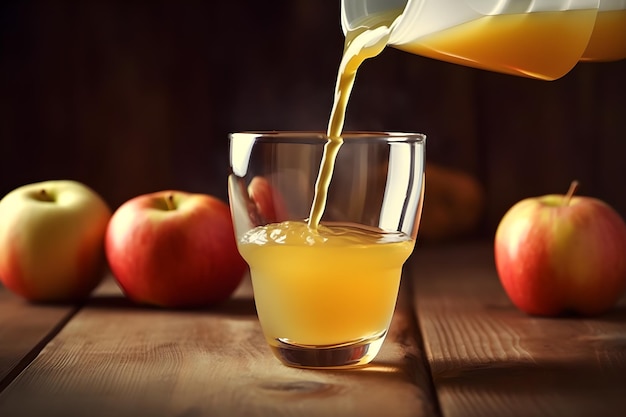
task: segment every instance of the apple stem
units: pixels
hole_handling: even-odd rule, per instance
[[[45,190],[47,189],[42,188],[39,192],[39,200],[41,201],[48,202],[52,202],[53,200],[52,196]]]
[[[578,181],[575,180],[571,182],[571,183],[567,193],[564,197],[563,204],[563,206],[567,206],[569,205],[571,200],[579,185]]]
[[[174,197],[173,194],[169,194],[165,199],[168,211],[169,210],[175,210],[176,208],[174,201]]]

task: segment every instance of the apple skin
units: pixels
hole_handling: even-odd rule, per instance
[[[10,192],[0,200],[0,281],[11,291],[32,302],[63,302],[80,300],[88,296],[104,276],[105,260],[103,247],[105,231],[112,212],[103,199],[92,189],[81,183],[69,180],[55,180],[24,185]]]
[[[284,200],[277,190],[273,187],[265,177],[257,176],[250,181],[248,188],[248,194],[256,208],[256,212],[263,217],[261,222],[266,223],[274,223],[288,219],[288,212]]]
[[[494,249],[496,268],[501,282],[507,294],[515,306],[530,315],[553,316],[575,313],[584,316],[598,315],[611,309],[626,289],[626,225],[618,213],[603,201],[591,197],[579,196],[571,197],[568,205],[566,196],[553,194],[540,197],[524,199],[511,207],[501,220],[496,232]]]
[[[137,303],[166,308],[189,308],[214,305],[227,299],[239,285],[248,266],[237,250],[230,211],[227,204],[215,197],[204,194],[195,194],[173,190],[167,190],[138,196],[122,204],[113,214],[106,232],[105,249],[111,271],[127,297]]]

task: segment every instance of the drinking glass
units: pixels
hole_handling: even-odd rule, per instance
[[[403,264],[412,252],[417,234],[423,199],[425,136],[417,133],[353,132],[343,134],[334,162],[330,150],[338,144],[319,132],[243,132],[230,134],[230,174],[228,179],[229,199],[239,251],[249,265],[257,313],[266,340],[276,357],[286,365],[307,368],[348,368],[367,364],[377,355],[386,336],[395,307]],[[323,158],[333,169],[325,200],[319,223],[309,221]],[[316,201],[323,201],[321,193]]]

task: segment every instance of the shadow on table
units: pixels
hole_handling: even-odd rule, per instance
[[[449,403],[464,402],[477,404],[482,402],[484,407],[495,406],[496,403],[505,404],[523,403],[540,409],[554,411],[558,415],[576,415],[579,410],[573,409],[583,399],[588,399],[600,416],[623,416],[624,398],[626,391],[626,380],[623,376],[626,369],[624,365],[609,369],[592,360],[586,361],[563,360],[537,363],[496,362],[487,364],[478,364],[446,369],[433,373],[433,381],[439,396]]]
[[[137,303],[129,299],[123,295],[95,295],[88,300],[84,307],[92,309],[138,310],[148,311],[152,310],[161,312],[168,311],[179,313],[207,313],[215,315],[231,316],[235,317],[256,315],[256,311],[253,297],[242,297],[230,298],[223,302],[212,306],[188,308],[167,308],[144,304]]]

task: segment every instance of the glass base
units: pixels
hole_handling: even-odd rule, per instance
[[[359,367],[367,364],[373,360],[380,350],[386,335],[386,331],[370,338],[357,340],[335,345],[303,345],[294,343],[286,339],[276,339],[270,345],[275,356],[285,365],[294,367],[316,369],[345,369]]]

